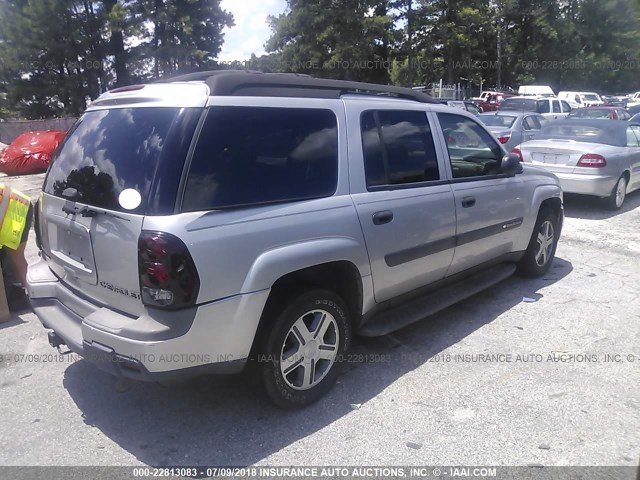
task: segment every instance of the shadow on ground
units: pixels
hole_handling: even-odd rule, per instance
[[[640,205],[640,189],[627,196],[621,209],[616,211],[607,210],[603,201],[599,198],[590,196],[570,194],[564,194],[564,200],[565,214],[567,217],[591,220],[601,220],[611,218],[639,207]]]
[[[543,279],[527,280],[514,277],[444,311],[390,335],[374,339],[355,338],[353,354],[385,354],[391,361],[372,363],[350,363],[340,377],[337,386],[317,403],[303,410],[289,412],[276,409],[265,399],[260,391],[243,377],[200,379],[187,384],[164,387],[153,384],[135,383],[127,392],[119,393],[118,382],[85,361],[76,362],[65,371],[64,384],[71,397],[82,412],[85,423],[96,428],[143,463],[154,466],[175,465],[224,465],[245,466],[255,463],[295,442],[316,432],[351,412],[350,404],[365,404],[398,379],[425,363],[432,357],[491,322],[527,297],[537,299],[542,296],[538,291],[562,279],[572,271],[572,264],[557,258],[549,272]]]

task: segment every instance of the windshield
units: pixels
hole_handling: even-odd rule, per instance
[[[584,94],[583,97],[585,101],[600,101],[600,98],[595,94]]]
[[[480,115],[479,119],[487,126],[511,128],[515,122],[517,118],[516,116],[502,115]]]
[[[583,110],[577,110],[569,115],[572,117],[579,118],[605,119],[610,119],[610,111],[607,109],[585,109]]]
[[[44,192],[60,197],[94,206],[117,211],[147,212],[150,196],[158,168],[165,168],[172,172],[170,176],[163,175],[165,182],[163,188],[154,196],[153,211],[171,210],[171,198],[175,199],[177,186],[200,109],[158,108],[130,108],[87,112],[81,117],[53,160],[44,185]],[[120,194],[125,190],[135,190],[141,199],[134,208],[125,208],[120,201]],[[166,179],[174,179],[174,185],[168,184]],[[182,122],[178,127],[173,131],[173,125]],[[170,158],[170,162],[162,161]]]

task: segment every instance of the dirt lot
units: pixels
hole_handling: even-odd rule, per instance
[[[302,411],[286,412],[275,409],[244,378],[206,379],[171,388],[137,383],[127,388],[84,361],[46,356],[55,352],[48,346],[45,331],[32,313],[21,314],[0,328],[0,406],[0,465],[430,465],[638,465],[640,449],[640,192],[629,196],[625,208],[617,214],[601,210],[597,202],[578,197],[566,198],[566,223],[554,265],[547,276],[539,280],[512,279],[420,323],[384,338],[357,341],[354,360],[327,398]],[[31,193],[39,188],[42,176],[8,179],[13,186]],[[31,238],[27,256],[32,261],[38,256]]]

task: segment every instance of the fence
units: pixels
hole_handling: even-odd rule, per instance
[[[25,132],[43,130],[54,130],[67,131],[75,123],[76,119],[74,118],[62,118],[58,119],[37,120],[29,121],[12,121],[0,122],[0,143],[10,144],[18,135]]]

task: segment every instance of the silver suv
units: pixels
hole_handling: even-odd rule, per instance
[[[209,373],[234,373],[255,365],[270,398],[281,407],[301,407],[321,397],[333,384],[353,334],[377,337],[399,329],[503,280],[517,271],[526,276],[541,276],[551,266],[563,219],[562,192],[554,174],[519,162],[470,113],[438,104],[425,94],[403,88],[316,79],[299,75],[240,72],[209,72],[179,77],[165,82],[116,89],[99,97],[79,120],[52,161],[38,202],[36,226],[41,259],[28,269],[29,293],[34,311],[48,330],[52,347],[65,346],[113,374],[140,380],[160,381]]]

